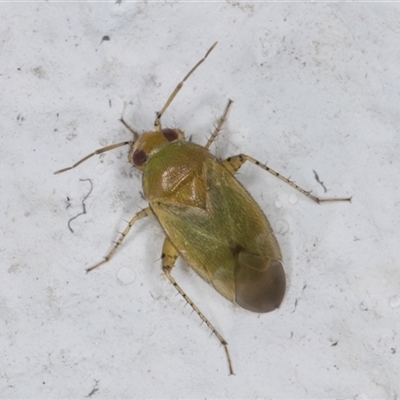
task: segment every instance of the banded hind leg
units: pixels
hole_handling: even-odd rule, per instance
[[[277,172],[266,165],[247,155],[243,154],[239,154],[231,157],[229,157],[221,162],[233,175],[237,172],[242,165],[247,161],[251,163],[256,165],[266,171],[270,173],[291,186],[312,200],[319,204],[323,202],[351,201],[351,197],[347,198],[332,198],[322,199],[317,197],[313,195],[309,192],[300,187],[289,179],[283,176]]]
[[[104,258],[104,260],[87,269],[86,272],[89,272],[107,262],[110,260],[120,246],[134,224],[137,221],[153,214],[153,212],[150,207],[147,207],[139,212],[135,214],[135,215],[128,224],[111,250]]]
[[[177,283],[171,273],[179,254],[168,238],[166,238],[163,245],[162,254],[162,269],[165,274],[169,280],[176,289],[182,296],[186,301],[199,316],[201,319],[216,336],[220,342],[224,347],[228,361],[230,374],[234,374],[227,341],[225,340],[211,323],[194,303]]]

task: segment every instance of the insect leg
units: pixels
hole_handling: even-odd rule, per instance
[[[166,110],[180,90],[185,82],[190,76],[205,60],[213,49],[214,49],[218,42],[215,42],[207,52],[203,58],[195,65],[183,79],[177,86],[174,90],[161,110],[161,111],[157,112],[157,116],[154,125],[158,131],[161,130],[161,124],[160,120],[162,116]]]
[[[247,161],[248,161],[260,167],[288,184],[300,192],[314,201],[319,204],[323,202],[346,201],[351,201],[351,197],[349,198],[332,198],[322,199],[317,197],[313,195],[309,192],[303,189],[289,179],[283,176],[274,170],[256,160],[256,159],[244,154],[234,156],[230,157],[223,161],[222,160],[222,164],[234,175],[242,165]]]
[[[162,254],[162,269],[166,276],[176,289],[199,316],[201,319],[217,337],[221,343],[224,347],[228,361],[230,374],[234,374],[231,360],[227,342],[193,302],[186,294],[183,290],[177,283],[174,278],[171,274],[172,269],[175,265],[176,259],[178,258],[179,254],[168,238],[166,238],[163,245]]]
[[[135,215],[128,224],[128,225],[122,233],[112,249],[104,258],[104,260],[87,269],[86,271],[89,272],[92,270],[109,261],[115,253],[120,246],[124,239],[126,237],[134,223],[138,220],[144,218],[153,214],[153,212],[150,207],[147,207],[139,212],[135,214]]]
[[[229,99],[228,103],[222,116],[219,120],[217,125],[215,129],[210,138],[209,138],[205,147],[206,148],[208,149],[213,142],[217,137],[221,129],[227,118],[227,115],[231,105],[233,102],[233,101]]]
[[[97,155],[114,149],[120,147],[127,145],[131,145],[133,143],[130,141],[126,141],[119,143],[110,145],[97,150],[94,152],[88,155],[73,165],[73,166],[56,171],[54,174],[58,174],[72,169],[79,165],[88,159],[95,155]]]

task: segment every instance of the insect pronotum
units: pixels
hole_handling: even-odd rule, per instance
[[[139,134],[121,118],[122,123],[132,132],[134,139],[104,147],[88,155],[70,167],[55,172],[60,173],[74,168],[91,157],[125,145],[129,146],[128,158],[130,163],[143,173],[142,177],[143,191],[150,206],[135,214],[111,250],[102,261],[90,267],[87,271],[93,270],[111,259],[136,221],[151,215],[156,216],[166,235],[162,251],[162,269],[168,279],[219,340],[226,352],[230,374],[234,374],[227,342],[177,283],[171,273],[178,256],[184,258],[197,274],[214,287],[221,295],[248,310],[259,313],[272,311],[279,307],[285,294],[286,281],[280,248],[266,216],[255,201],[234,176],[240,167],[247,161],[260,167],[285,182],[317,203],[337,201],[350,201],[350,198],[337,198],[321,199],[304,190],[274,170],[245,154],[236,155],[220,161],[207,150],[218,137],[233,101],[229,100],[224,112],[217,125],[204,147],[185,140],[184,132],[179,129],[162,128],[161,118],[190,75],[203,63],[217,43],[214,43],[204,56],[187,74],[174,90],[156,117],[153,130]]]

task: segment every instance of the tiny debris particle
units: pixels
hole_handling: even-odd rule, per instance
[[[101,45],[103,41],[110,41],[110,37],[108,35],[104,35],[106,36],[103,36],[101,41],[100,43]]]
[[[93,395],[98,391],[99,391],[98,385],[99,381],[100,380],[95,380],[95,384],[92,390],[91,391],[86,397],[91,397]]]
[[[325,193],[327,192],[327,190],[324,184],[320,179],[316,171],[314,170],[313,169],[314,175],[314,176],[316,180],[323,188]]]
[[[93,189],[93,185],[91,180],[89,179],[80,179],[80,181],[88,181],[90,184],[90,189],[87,195],[83,198],[82,203],[82,212],[71,218],[68,222],[68,227],[73,234],[74,232],[70,225],[73,220],[80,216],[84,214],[86,214],[86,207],[85,202],[86,200],[90,195]],[[67,198],[68,200],[68,197]],[[68,206],[67,207],[68,209]]]

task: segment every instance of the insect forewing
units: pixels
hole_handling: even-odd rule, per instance
[[[168,146],[153,156],[143,174],[144,190],[151,207],[172,243],[180,254],[199,275],[225,297],[246,309],[256,312],[267,312],[279,307],[285,293],[285,277],[281,261],[281,253],[267,218],[253,198],[224,166],[203,147],[183,141]],[[162,162],[164,168],[158,168]]]

